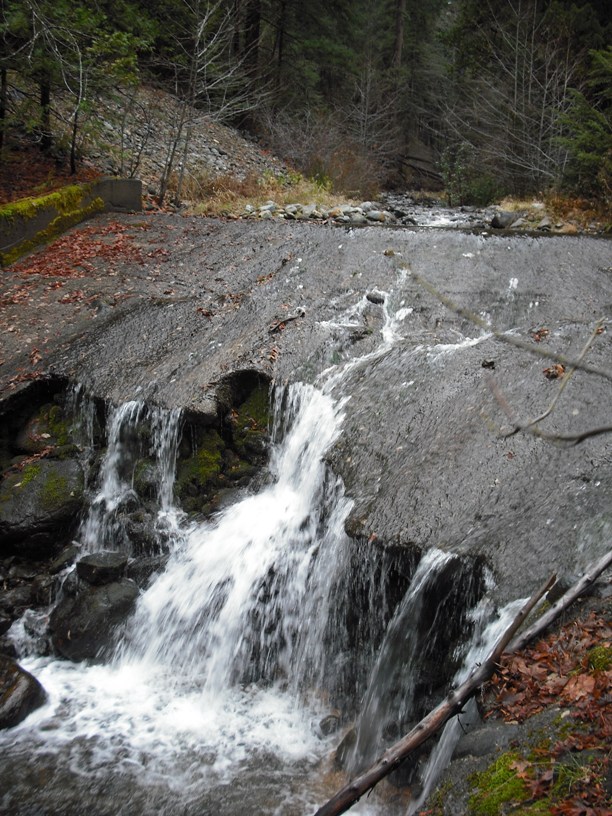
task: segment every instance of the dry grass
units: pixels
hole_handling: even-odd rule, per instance
[[[520,212],[533,213],[538,212],[543,214],[546,209],[546,204],[541,200],[533,198],[527,199],[521,199],[509,196],[504,198],[499,202],[499,206],[503,211],[514,212]]]
[[[583,228],[591,224],[598,224],[605,228],[609,231],[612,223],[612,214],[602,201],[594,201],[586,198],[565,196],[557,194],[550,194],[546,199],[547,210],[556,218],[574,223]]]
[[[584,198],[567,196],[557,193],[547,193],[540,199],[522,199],[510,197],[505,198],[498,204],[502,210],[516,212],[524,212],[527,217],[543,217],[547,214],[552,220],[572,224],[582,229],[595,225],[600,229],[609,232],[612,221],[612,216],[603,203]]]
[[[190,178],[184,182],[182,197],[189,205],[189,210],[195,214],[213,216],[222,216],[243,214],[247,203],[255,207],[271,200],[281,207],[291,203],[314,204],[330,207],[346,199],[332,194],[326,186],[305,178],[299,174],[292,173],[279,177],[269,174],[259,177],[252,174],[241,180],[229,175],[215,177],[204,175]]]

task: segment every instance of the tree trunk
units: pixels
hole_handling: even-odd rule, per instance
[[[566,591],[564,595],[555,602],[546,613],[542,615],[527,629],[513,640],[505,651],[511,653],[521,650],[531,640],[545,631],[551,623],[593,584],[604,570],[612,564],[612,548],[598,561],[589,566],[581,579],[580,579]]]
[[[70,175],[76,175],[76,146],[78,131],[78,121],[79,109],[77,105],[74,113],[72,130],[70,154]]]
[[[51,89],[48,77],[41,77],[39,86],[40,90],[40,147],[42,151],[47,152],[52,148],[52,136],[50,120],[50,111]]]
[[[281,91],[284,51],[285,27],[286,23],[286,0],[280,0],[280,6],[275,43],[276,60],[275,83],[277,93]]]
[[[261,4],[260,0],[248,0],[246,6],[244,48],[243,53],[243,57],[245,69],[250,79],[256,79],[258,72],[259,42],[260,37],[261,15]]]
[[[7,96],[8,92],[7,73],[6,68],[2,68],[0,71],[0,157],[2,153],[4,145],[4,137],[6,125]]]
[[[233,21],[232,46],[232,53],[234,58],[238,60],[241,54],[240,44],[241,40],[242,4],[242,0],[234,0],[232,13]]]
[[[398,69],[401,67],[402,63],[404,37],[404,33],[406,6],[406,0],[396,0],[395,13],[395,29],[394,48],[392,62],[392,67]]]

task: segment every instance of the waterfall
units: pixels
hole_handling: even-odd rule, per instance
[[[327,599],[341,547],[336,547],[349,506],[336,479],[328,483],[322,457],[338,432],[340,418],[332,400],[311,386],[292,385],[285,394],[282,421],[288,428],[283,444],[274,446],[271,464],[272,483],[257,494],[247,496],[212,521],[193,526],[164,573],[143,596],[121,651],[121,660],[138,660],[172,674],[172,682],[185,686],[200,685],[205,693],[218,694],[238,682],[282,679],[296,688],[306,667],[320,664],[321,657],[314,654],[321,646],[326,620]],[[273,435],[279,437],[280,414]]]
[[[474,565],[434,549],[425,554],[413,574],[415,555],[400,555],[348,538],[343,528],[351,507],[340,479],[333,474],[324,459],[340,433],[350,382],[401,342],[401,323],[411,310],[402,306],[392,315],[388,292],[383,296],[381,342],[361,358],[349,357],[322,372],[314,386],[298,383],[275,389],[269,470],[259,491],[244,491],[233,504],[207,521],[188,521],[173,502],[173,484],[181,431],[180,411],[165,411],[135,400],[112,408],[107,418],[106,447],[89,511],[77,535],[85,552],[112,548],[133,555],[127,510],[146,505],[159,546],[169,554],[166,568],[143,590],[110,662],[104,665],[75,664],[49,656],[29,656],[22,662],[46,688],[50,701],[9,733],[1,733],[0,811],[27,801],[30,812],[125,816],[145,813],[232,816],[242,812],[286,816],[303,816],[334,791],[319,784],[328,758],[344,735],[322,736],[321,719],[331,713],[346,730],[360,698],[364,698],[349,765],[357,769],[380,751],[392,723],[398,727],[417,716],[423,687],[432,692],[423,677],[423,660],[436,667],[453,650],[471,608],[481,593]],[[365,296],[333,328],[341,331],[372,306]],[[360,803],[352,812],[370,815],[381,811],[372,801]],[[388,563],[403,556],[410,568],[393,572]],[[86,433],[93,449],[93,405]]]
[[[355,744],[348,761],[349,768],[356,772],[371,763],[385,741],[384,736],[385,728],[392,723],[398,723],[410,717],[415,697],[416,670],[422,657],[418,645],[424,634],[418,631],[422,606],[427,590],[431,591],[432,585],[443,566],[448,564],[454,558],[449,554],[433,549],[426,553],[420,562],[414,575],[410,587],[387,629],[378,657],[371,672],[357,727]]]
[[[177,409],[169,411],[134,400],[112,408],[108,417],[107,448],[101,464],[97,487],[78,537],[85,552],[94,552],[101,549],[118,549],[130,553],[131,549],[122,511],[138,498],[134,483],[134,470],[141,457],[149,455],[153,458],[155,471],[154,480],[159,505],[158,522],[161,529],[169,526],[176,531],[178,523],[177,510],[173,502],[173,488],[177,449],[180,432],[181,411]],[[150,436],[148,449],[144,442],[142,430],[145,424],[149,425]]]
[[[113,800],[125,798],[127,810],[112,813],[178,812],[224,814],[243,812],[244,802],[265,781],[251,812],[299,814],[314,808],[317,798],[305,782],[331,741],[321,739],[317,723],[331,709],[326,689],[332,685],[338,657],[335,636],[336,587],[342,582],[351,551],[343,526],[351,505],[338,478],[331,474],[323,457],[337,436],[342,420],[342,404],[313,386],[297,384],[276,391],[269,483],[258,492],[248,494],[209,521],[184,523],[174,538],[167,568],[141,595],[112,661],[105,665],[78,665],[48,657],[28,657],[22,663],[42,681],[50,700],[9,735],[0,733],[0,749],[8,758],[0,775],[11,779],[9,803],[25,798],[66,813],[97,812],[101,795],[111,789]],[[120,506],[134,496],[133,468],[140,446],[138,429],[145,421],[152,430],[148,452],[158,465],[160,513],[172,513],[172,464],[178,444],[178,416],[159,414],[134,401],[114,409],[109,418],[108,444],[92,509],[80,533],[89,546],[120,542]],[[38,794],[18,770],[26,755],[47,767],[53,780]],[[278,810],[278,803],[288,796],[286,809]],[[74,772],[82,782],[72,783]]]
[[[471,640],[467,644],[466,652],[461,666],[454,678],[454,685],[458,686],[466,680],[473,669],[488,656],[499,638],[506,630],[527,599],[519,599],[508,604],[496,614],[492,608],[490,598],[486,595],[470,614],[475,626]],[[455,748],[466,728],[479,719],[475,701],[472,697],[468,702],[462,712],[447,722],[420,775],[422,789],[418,798],[412,801],[407,812],[407,816],[412,816],[421,809],[443,771],[450,762]]]

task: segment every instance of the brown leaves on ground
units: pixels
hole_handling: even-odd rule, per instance
[[[144,260],[141,249],[135,243],[135,238],[128,231],[149,229],[146,224],[136,228],[114,221],[102,226],[88,226],[68,233],[60,237],[44,250],[13,266],[12,270],[21,275],[38,275],[44,277],[67,278],[79,278],[95,271],[94,261],[103,260],[106,268],[111,274],[118,262],[129,262],[143,264]]]
[[[591,612],[588,616],[570,623],[520,653],[503,655],[498,670],[483,690],[483,699],[488,709],[486,716],[500,716],[507,721],[523,721],[550,706],[562,707],[564,725],[560,736],[532,752],[528,759],[518,759],[511,768],[524,781],[532,800],[547,799],[552,816],[610,816],[609,798],[604,781],[607,772],[612,734],[612,624],[604,616]],[[565,775],[571,777],[566,786],[563,780]]]
[[[546,339],[550,334],[550,329],[543,327],[538,329],[534,330],[530,333],[532,338],[536,342],[541,342]]]
[[[14,388],[17,384],[41,377],[45,344],[61,330],[66,312],[52,310],[55,303],[71,308],[73,316],[78,311],[95,303],[113,278],[117,277],[116,291],[105,294],[105,301],[113,305],[132,296],[133,288],[125,284],[129,279],[123,280],[125,269],[135,265],[144,267],[150,258],[163,262],[167,261],[168,251],[164,246],[153,250],[146,255],[137,238],[139,233],[149,229],[151,225],[144,223],[127,225],[116,220],[101,223],[91,224],[69,231],[43,249],[14,264],[7,270],[4,290],[0,298],[0,330],[12,338],[11,353],[22,352],[27,356],[28,364],[20,366],[6,381],[7,388]],[[78,280],[92,278],[79,286]]]
[[[589,653],[596,647],[605,649],[610,647],[612,642],[612,626],[603,618],[592,613],[586,618],[567,625],[558,632],[540,641],[532,648],[527,648],[515,654],[503,655],[499,669],[490,682],[487,693],[494,695],[491,710],[497,712],[507,720],[523,720],[553,704],[570,708],[575,715],[587,720],[594,720],[600,716],[603,706],[610,715],[612,700],[612,670],[596,670],[589,666]]]

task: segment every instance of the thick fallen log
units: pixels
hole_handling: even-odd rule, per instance
[[[330,800],[317,810],[315,816],[336,816],[345,812],[366,793],[374,788],[378,782],[397,768],[415,749],[440,730],[450,718],[461,711],[465,704],[480,686],[492,676],[503,653],[510,650],[515,651],[530,639],[544,631],[556,617],[593,583],[612,561],[612,549],[607,555],[589,567],[585,575],[564,594],[545,615],[541,616],[520,638],[513,639],[528,615],[554,584],[557,576],[552,576],[526,603],[497,642],[484,662],[474,668],[466,681],[449,693],[445,699],[419,722],[410,732],[388,749],[376,763],[337,792]]]

